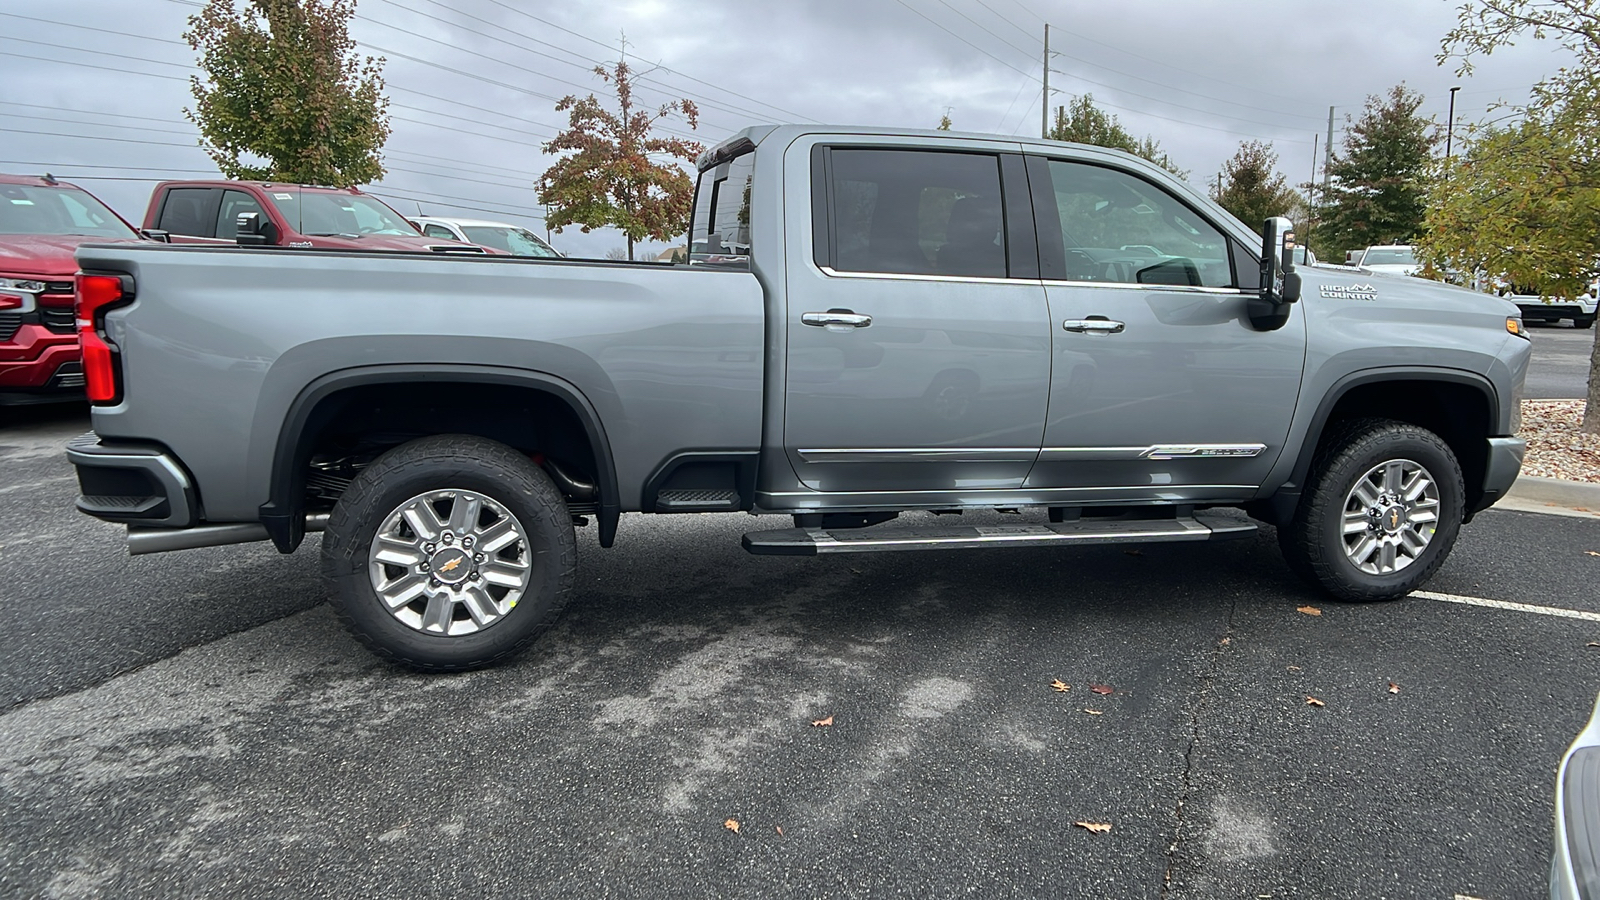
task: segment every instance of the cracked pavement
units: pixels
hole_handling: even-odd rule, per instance
[[[218,548],[134,559],[120,555],[117,530],[77,515],[59,445],[85,425],[75,414],[58,411],[0,431],[9,495],[0,509],[4,714],[0,716],[0,897],[306,896],[935,897],[1540,897],[1548,860],[1554,768],[1600,688],[1600,623],[1426,601],[1346,606],[1318,596],[1289,575],[1270,536],[1218,544],[886,554],[804,560],[748,557],[737,545],[749,517],[627,517],[613,551],[580,531],[579,593],[565,617],[519,662],[486,672],[426,678],[389,669],[345,636],[317,594],[315,541],[288,558],[261,547]],[[1430,590],[1599,612],[1600,522],[1491,510],[1472,524]],[[1092,835],[1074,821],[1110,822],[1110,834]]]

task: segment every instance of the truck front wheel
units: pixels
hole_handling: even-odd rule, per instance
[[[1333,596],[1350,601],[1379,601],[1400,598],[1426,583],[1446,558],[1458,534],[1464,509],[1464,480],[1452,449],[1433,432],[1394,420],[1368,419],[1342,423],[1322,444],[1313,463],[1305,492],[1293,521],[1279,529],[1280,545],[1292,569]]]
[[[430,672],[464,671],[494,664],[522,652],[558,615],[572,592],[576,565],[573,527],[562,496],[544,472],[526,456],[505,445],[474,436],[444,435],[415,440],[387,452],[362,471],[335,505],[322,541],[322,568],[332,605],[350,632],[376,654],[403,666]]]

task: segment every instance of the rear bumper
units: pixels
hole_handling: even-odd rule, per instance
[[[76,468],[81,488],[75,507],[83,513],[106,521],[132,525],[186,529],[198,519],[198,503],[192,479],[176,459],[157,445],[132,442],[103,441],[92,431],[69,442],[66,452],[69,460]]]
[[[1518,476],[1526,451],[1526,441],[1519,437],[1492,437],[1487,439],[1488,445],[1482,496],[1468,513],[1475,513],[1491,506],[1504,497]]]

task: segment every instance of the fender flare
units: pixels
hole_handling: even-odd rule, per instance
[[[563,379],[546,373],[506,367],[465,364],[396,364],[345,369],[323,375],[304,386],[287,408],[274,448],[269,486],[269,499],[259,509],[261,523],[280,552],[288,553],[297,548],[304,535],[304,500],[297,488],[297,476],[307,465],[309,448],[301,441],[313,411],[326,398],[342,390],[369,385],[424,379],[433,382],[481,382],[535,388],[559,397],[569,407],[583,427],[595,454],[595,468],[602,498],[598,518],[599,542],[605,548],[613,545],[620,516],[620,493],[613,454],[598,412],[581,390]]]

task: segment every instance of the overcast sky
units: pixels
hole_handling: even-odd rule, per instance
[[[1559,46],[1530,40],[1481,62],[1474,77],[1461,79],[1434,62],[1440,39],[1456,19],[1456,1],[1398,0],[1284,4],[1243,0],[1122,0],[1113,4],[1043,0],[655,0],[543,3],[526,0],[361,0],[351,32],[366,53],[384,57],[394,131],[384,151],[389,174],[370,189],[404,213],[453,214],[513,222],[544,231],[532,184],[550,160],[538,148],[565,122],[553,104],[567,93],[604,92],[589,68],[616,55],[624,31],[630,59],[657,68],[639,88],[647,103],[685,96],[701,105],[699,139],[712,145],[745,125],[780,121],[933,127],[948,108],[957,130],[1037,136],[1040,125],[1043,28],[1051,23],[1053,105],[1087,91],[1137,135],[1152,134],[1196,183],[1208,182],[1243,139],[1270,140],[1293,183],[1312,175],[1313,135],[1326,133],[1328,106],[1336,106],[1336,151],[1346,114],[1358,113],[1365,98],[1403,81],[1426,96],[1423,112],[1445,122],[1449,87],[1458,84],[1457,125],[1483,119],[1492,102],[1525,100],[1529,87],[1567,61]],[[216,175],[183,114],[195,55],[179,38],[200,3],[189,0],[6,0],[0,7],[0,172],[53,174],[78,181],[138,226],[154,179]],[[618,234],[569,228],[552,241],[568,254],[598,256],[624,243]]]

